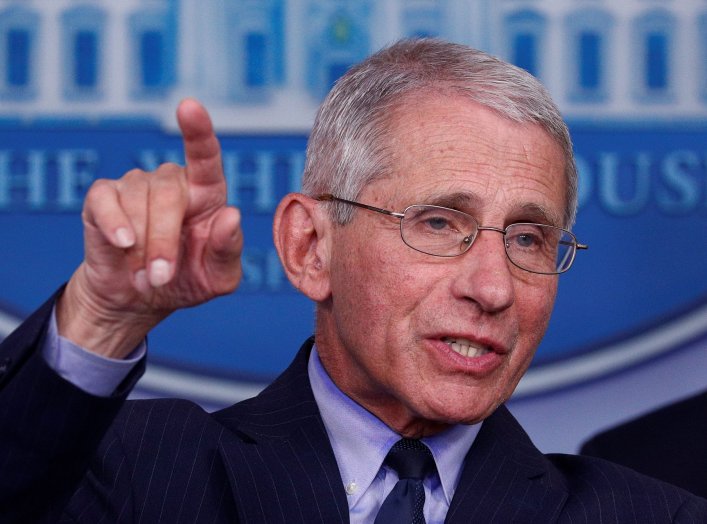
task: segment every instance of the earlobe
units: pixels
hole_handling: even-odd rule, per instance
[[[293,285],[312,300],[321,301],[328,299],[330,294],[329,267],[329,234],[331,223],[319,202],[303,194],[292,193],[285,196],[276,209],[273,224],[273,237],[275,246],[287,277]]]

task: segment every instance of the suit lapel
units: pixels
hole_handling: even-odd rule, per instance
[[[555,477],[550,464],[534,445],[506,408],[502,406],[492,416],[485,420],[480,431],[465,460],[465,465],[445,522],[450,524],[474,522],[497,523],[519,522],[528,523],[550,523],[556,520],[567,496],[567,491]]]
[[[231,490],[242,522],[332,523],[349,521],[347,502],[335,457],[312,393],[307,372],[307,363],[312,344],[311,338],[301,349],[290,367],[259,395],[215,414],[225,428],[220,443],[220,452],[228,474]],[[517,522],[547,524],[555,521],[567,497],[567,490],[556,476],[549,461],[540,453],[506,408],[502,406],[485,421],[465,460],[465,465],[445,522],[455,524],[472,522],[499,523]]]
[[[240,437],[225,436],[221,441],[220,449],[231,484],[231,489],[243,522],[348,522],[348,506],[336,460],[312,393],[307,372],[307,363],[312,344],[311,339],[302,348],[289,368],[259,395],[216,414],[223,425]]]

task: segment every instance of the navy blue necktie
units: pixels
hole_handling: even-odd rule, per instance
[[[423,511],[425,496],[423,485],[423,480],[426,476],[435,472],[435,463],[429,448],[418,440],[402,438],[393,446],[386,457],[384,463],[397,472],[399,480],[383,503],[376,517],[374,524],[425,524]]]

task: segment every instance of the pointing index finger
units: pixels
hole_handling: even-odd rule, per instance
[[[188,98],[180,103],[177,110],[177,119],[182,133],[185,153],[187,178],[189,182],[199,185],[207,185],[223,182],[223,177],[220,145],[213,128],[209,114],[197,100]]]

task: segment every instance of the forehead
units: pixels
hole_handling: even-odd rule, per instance
[[[538,125],[512,122],[491,110],[458,95],[440,95],[426,94],[408,98],[399,104],[391,114],[388,125],[388,152],[392,175],[372,185],[378,186],[374,192],[388,197],[398,205],[414,203],[432,203],[479,212],[487,209],[512,213],[532,213],[535,219],[561,224],[565,206],[565,190],[564,159],[560,146]]]

